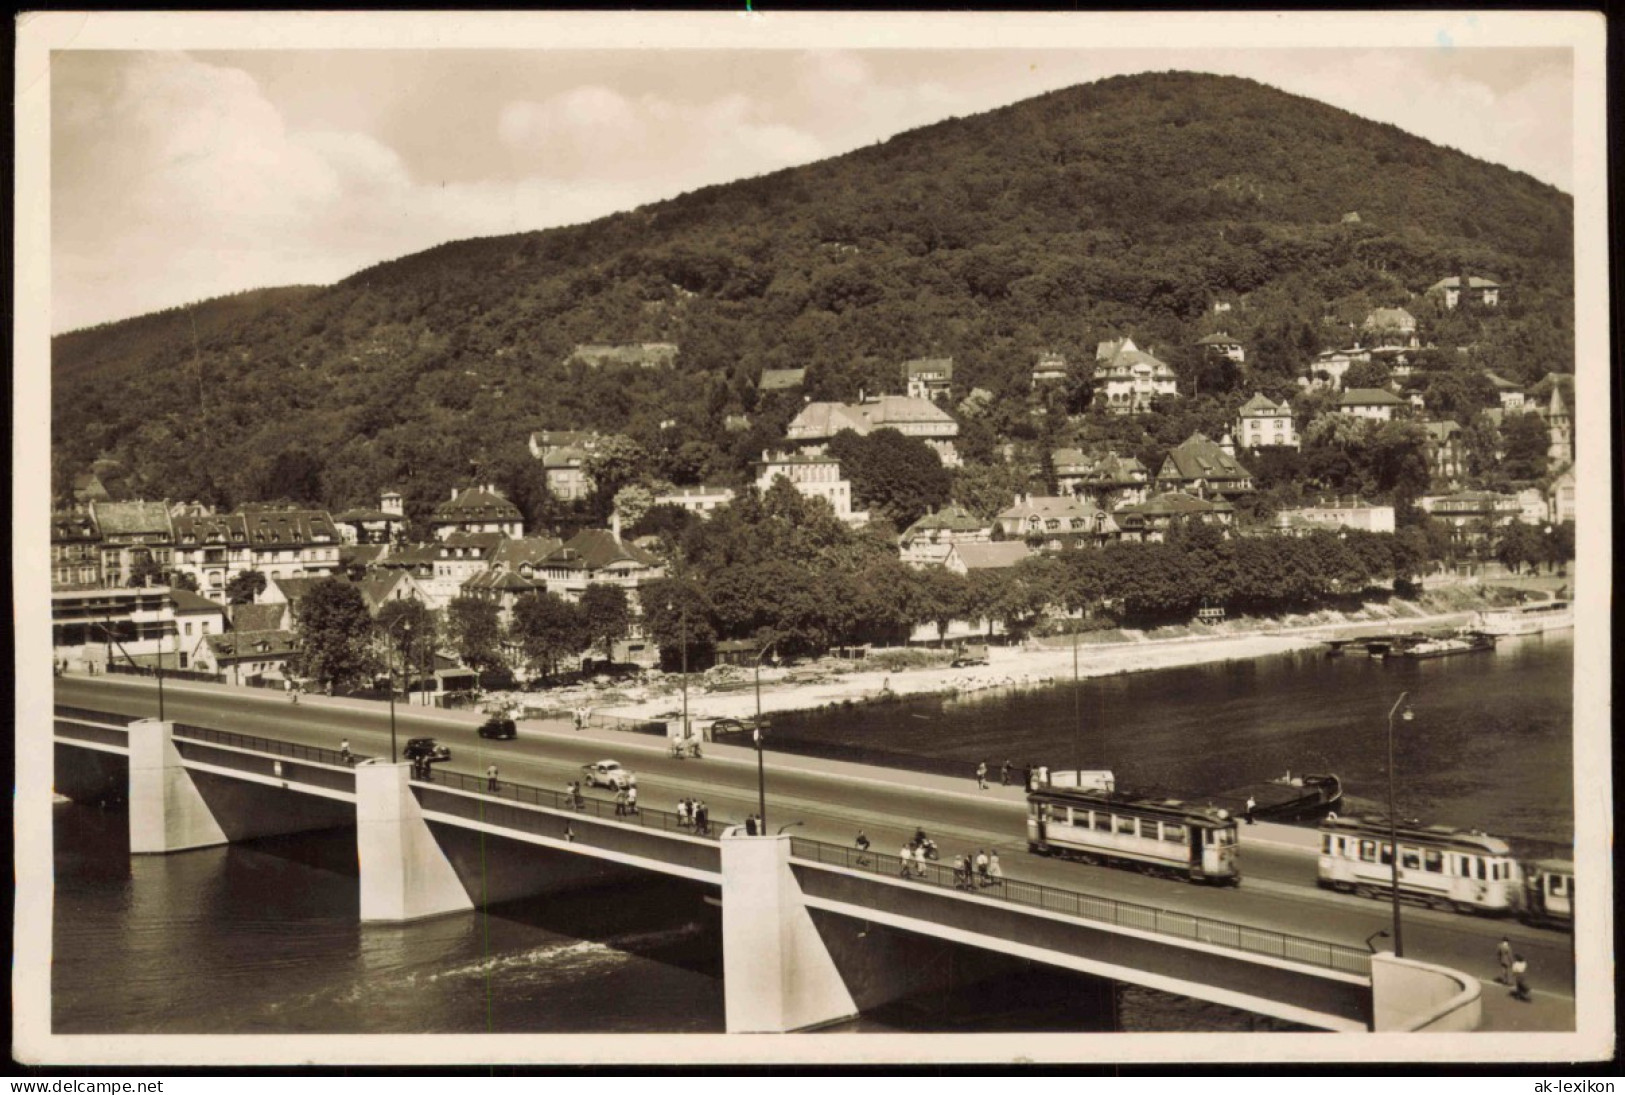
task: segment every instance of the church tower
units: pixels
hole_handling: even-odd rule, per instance
[[[1573,464],[1573,437],[1572,418],[1558,387],[1554,385],[1545,417],[1549,436],[1548,462],[1550,470],[1555,471]]]

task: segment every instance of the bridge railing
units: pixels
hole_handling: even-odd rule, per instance
[[[99,723],[125,725],[138,720],[140,716],[118,713],[111,713],[57,704],[54,708],[54,718]]]
[[[967,879],[951,866],[928,861],[921,876],[916,864],[908,877],[921,884],[972,892],[978,895],[1056,913],[1312,965],[1363,976],[1370,975],[1370,953],[1362,949],[1314,939],[1009,878]],[[878,874],[903,874],[901,856],[792,836],[791,853],[796,859]]]
[[[277,756],[338,766],[352,766],[368,758],[352,751],[348,756],[339,751],[240,734],[232,732],[176,723],[173,732],[176,737],[233,747]]]
[[[573,799],[563,791],[537,787],[498,778],[495,791],[491,789],[489,777],[431,768],[427,782],[481,795],[563,811],[573,811],[588,817],[717,840],[726,823],[711,821],[706,832],[697,832],[691,821],[683,821],[677,813],[642,807],[617,813],[617,802],[583,796]],[[424,782],[423,777],[414,774],[413,780]]]

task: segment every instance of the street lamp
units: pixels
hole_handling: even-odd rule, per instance
[[[764,832],[766,824],[765,789],[765,780],[760,682],[760,671],[762,662],[769,651],[776,645],[776,638],[765,645],[756,658],[754,670],[756,717],[753,736],[758,762],[759,817],[761,818]]]
[[[395,706],[395,695],[394,658],[390,641],[396,627],[402,627],[406,641],[410,643],[411,629],[411,617],[403,615],[385,629],[386,656],[388,660],[390,729],[391,745],[391,764],[398,763]]]
[[[163,659],[162,642],[160,638],[156,670],[158,711],[158,721],[165,721],[165,713],[163,679]],[[117,639],[108,625],[112,623],[112,616],[105,617],[107,623],[95,625],[102,629],[108,641],[108,661],[111,662],[111,649],[114,644],[118,645],[120,652],[133,668],[139,668],[133,658],[123,646],[122,642]]]
[[[1397,712],[1404,721],[1412,721],[1414,712],[1405,703],[1409,693],[1403,691],[1388,714],[1387,733],[1388,765],[1388,804],[1390,839],[1390,851],[1394,954],[1396,958],[1403,957],[1401,925],[1401,901],[1399,883],[1399,848],[1397,836],[1397,814],[1395,792],[1394,740],[1394,719]]]

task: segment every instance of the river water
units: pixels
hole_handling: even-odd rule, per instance
[[[53,1027],[63,1033],[715,1032],[724,1029],[719,915],[696,886],[662,879],[502,906],[398,927],[359,924],[353,831],[306,834],[162,857],[129,857],[125,814],[66,803],[55,808]],[[979,760],[1110,766],[1123,781],[1207,794],[1292,769],[1332,770],[1344,777],[1352,805],[1374,804],[1387,794],[1382,754],[1387,710],[1400,691],[1409,690],[1417,717],[1401,726],[1398,748],[1402,811],[1554,847],[1571,839],[1571,640],[1565,635],[1505,641],[1496,653],[1394,665],[1309,653],[1084,682],[1076,697],[1072,685],[778,718],[775,747],[952,772],[967,772]],[[1113,1016],[1080,1012],[1067,1002],[1089,996],[1071,974],[1031,969],[994,983],[894,1005],[841,1030],[1110,1030]],[[1249,1030],[1274,1026],[1235,1011],[1126,988],[1117,1005],[1116,1025],[1131,1030]]]

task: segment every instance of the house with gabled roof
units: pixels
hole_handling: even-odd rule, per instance
[[[1000,536],[1007,540],[1021,540],[1044,551],[1060,551],[1070,547],[1100,543],[1117,537],[1118,528],[1110,513],[1087,500],[1074,495],[1052,496],[1019,495],[1013,505],[996,516],[996,527]]]
[[[1361,325],[1361,332],[1377,346],[1417,348],[1417,319],[1403,307],[1390,308],[1378,308],[1368,313]]]
[[[297,653],[295,634],[289,630],[270,631],[235,631],[224,634],[205,636],[198,640],[192,651],[190,667],[196,671],[220,675],[229,683],[242,685],[290,679],[289,664]]]
[[[103,582],[109,586],[125,586],[138,562],[150,561],[166,569],[173,563],[174,530],[167,502],[90,502],[89,513],[99,534],[100,564]]]
[[[1469,299],[1486,307],[1498,306],[1502,285],[1490,279],[1470,275],[1467,279],[1466,294]],[[1456,309],[1463,295],[1463,285],[1461,276],[1452,276],[1441,279],[1426,290],[1428,295],[1442,295],[1446,309]]]
[[[1299,449],[1300,441],[1295,428],[1291,407],[1287,401],[1277,403],[1260,393],[1256,393],[1239,408],[1235,436],[1239,445],[1246,449],[1279,448]]]
[[[1103,341],[1097,344],[1094,383],[1103,395],[1105,408],[1113,414],[1133,414],[1149,411],[1153,399],[1178,395],[1177,378],[1170,366],[1137,347],[1131,338]]]
[[[375,618],[385,605],[392,601],[416,601],[427,606],[431,599],[413,576],[404,569],[371,571],[355,584],[366,602],[368,610]]]
[[[223,603],[229,578],[241,571],[258,571],[269,579],[324,576],[339,571],[343,537],[339,526],[327,511],[245,503],[235,514],[192,514],[173,517],[175,570],[194,576],[203,595]]]
[[[665,577],[664,567],[656,557],[633,543],[620,539],[613,530],[587,529],[578,533],[543,560],[540,569],[550,592],[572,602],[578,601],[589,585],[604,584],[620,586],[632,595],[644,585]]]
[[[1484,374],[1495,390],[1502,410],[1522,410],[1526,404],[1526,394],[1523,385],[1511,381],[1492,371],[1486,370]]]
[[[1109,510],[1117,506],[1143,500],[1149,487],[1149,472],[1137,458],[1121,456],[1111,449],[1102,454],[1090,453],[1078,448],[1054,449],[1051,455],[1058,490],[1084,498],[1098,509]]]
[[[1452,419],[1438,421],[1421,422],[1426,438],[1426,453],[1432,480],[1437,483],[1451,482],[1463,476],[1466,470],[1466,459],[1462,427]]]
[[[929,399],[890,395],[865,398],[861,392],[858,403],[810,402],[804,406],[786,428],[787,439],[808,454],[819,455],[836,434],[848,428],[863,437],[877,429],[891,428],[907,436],[920,438],[937,453],[945,466],[956,466],[961,462],[953,443],[959,432],[959,424],[953,417]]]
[[[1245,363],[1246,355],[1244,345],[1238,340],[1228,335],[1227,331],[1220,331],[1204,336],[1196,341],[1196,345],[1202,348],[1203,352],[1214,356],[1226,358],[1238,364]]]
[[[1228,434],[1217,444],[1199,431],[1170,451],[1157,475],[1155,485],[1159,491],[1183,491],[1201,498],[1232,498],[1253,491],[1253,474],[1236,459],[1232,440]]]
[[[1181,490],[1171,490],[1151,496],[1144,502],[1119,508],[1112,513],[1123,540],[1161,542],[1174,524],[1187,521],[1224,526],[1231,524],[1235,507],[1229,502],[1216,498],[1203,498]]]
[[[992,523],[977,518],[962,506],[952,504],[925,514],[906,529],[899,537],[900,560],[913,566],[943,565],[950,548],[957,544],[984,543],[991,541]]]
[[[230,630],[247,632],[262,631],[289,630],[293,627],[292,614],[288,602],[270,602],[259,604],[239,604],[227,606]]]
[[[1058,352],[1048,351],[1040,354],[1031,374],[1031,386],[1036,389],[1047,385],[1066,381],[1071,374],[1065,357]]]
[[[909,398],[934,401],[946,400],[950,397],[954,368],[952,357],[937,358],[922,358],[905,361],[902,366],[906,388],[906,393]]]
[[[965,576],[973,571],[1010,569],[1034,553],[1024,540],[1015,541],[954,543],[950,546],[942,565],[948,570]]]
[[[334,515],[333,521],[339,529],[342,541],[347,544],[387,544],[399,541],[405,533],[406,521],[401,493],[392,490],[381,493],[379,507],[375,509],[360,507],[349,509]]]
[[[88,512],[53,513],[51,520],[52,590],[63,590],[95,588],[102,584],[101,559],[101,538],[94,521]]]
[[[1398,410],[1409,407],[1408,401],[1401,399],[1385,389],[1359,388],[1346,390],[1339,399],[1336,413],[1377,421],[1390,421]]]
[[[523,536],[523,517],[518,508],[492,484],[461,490],[452,487],[450,499],[437,505],[429,523],[435,538],[442,540],[455,533],[490,533],[514,537]]]

